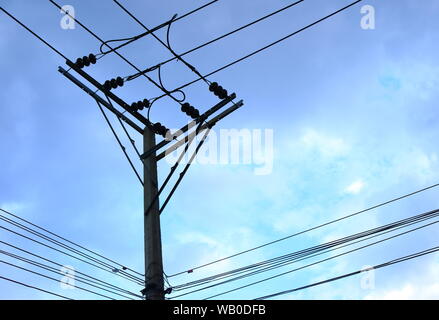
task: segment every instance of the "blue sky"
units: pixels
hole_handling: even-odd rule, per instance
[[[163,250],[165,271],[171,274],[301,230],[432,184],[439,182],[437,110],[439,70],[436,60],[439,4],[434,0],[367,0],[343,13],[211,78],[244,99],[246,105],[218,125],[218,129],[274,129],[274,165],[272,174],[257,177],[249,165],[193,165],[162,217]],[[1,80],[0,105],[0,206],[138,270],[143,270],[142,190],[93,100],[57,72],[64,61],[6,16],[0,15]],[[282,297],[296,299],[439,298],[438,256],[434,255],[376,272],[375,290],[362,290],[357,277]],[[176,284],[283,254],[436,208],[439,204],[436,189],[348,220],[171,281]],[[349,3],[345,0],[307,0],[296,7],[222,41],[187,56],[187,60],[206,73],[291,32]],[[438,227],[434,227],[260,285],[223,296],[228,299],[247,299],[291,288],[351,271],[435,246]],[[175,51],[182,52],[283,6],[287,1],[243,1],[221,0],[216,4],[175,24],[172,29],[171,42]],[[47,1],[2,1],[1,4],[73,60],[98,49],[99,43],[78,26],[73,30],[62,30],[59,25],[61,13]],[[94,1],[75,0],[65,3],[75,6],[77,18],[105,39],[124,38],[144,31],[110,0]],[[181,14],[200,5],[200,1],[147,1],[123,1],[148,26],[156,26],[176,13]],[[153,39],[145,38],[120,51],[141,68],[151,66],[169,57],[169,53]],[[95,270],[1,231],[0,240],[18,244],[136,291],[141,288]],[[154,106],[150,117],[172,128],[179,127],[188,121],[174,102],[164,99]],[[116,56],[110,55],[88,70],[97,80],[132,74],[133,70]],[[140,78],[116,92],[126,101],[157,96],[158,90]],[[191,80],[195,77],[180,63],[172,62],[163,69],[164,81],[170,89]],[[0,281],[0,299],[46,299],[50,296]],[[191,102],[203,111],[217,102],[202,82],[184,91]],[[62,292],[58,285],[0,264],[0,274]],[[361,5],[374,5],[376,12],[376,30],[364,30],[360,27]],[[186,297],[196,299],[232,288],[234,284]],[[94,299],[95,296],[71,290],[64,294],[75,298]],[[164,161],[159,164],[159,175],[162,180],[171,166]],[[141,138],[133,132],[140,147]]]

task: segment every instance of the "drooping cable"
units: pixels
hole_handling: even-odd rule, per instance
[[[215,70],[209,73],[204,75],[205,78],[209,77],[212,75],[229,68],[232,66],[250,58],[251,57],[276,45],[314,26],[340,13],[364,0],[358,0],[353,2],[346,6],[308,25],[294,32],[287,35],[282,38],[271,43],[251,53]],[[198,82],[203,79],[198,78],[181,86],[173,90],[173,91],[177,90],[181,90]],[[155,99],[161,99],[167,95],[161,95]]]
[[[335,281],[356,275],[360,274],[366,270],[358,270],[353,272],[329,279],[304,286],[293,289],[283,291],[261,297],[254,299],[257,300],[264,300],[278,296],[287,294],[313,287]],[[417,258],[434,253],[439,251],[439,246],[437,246],[429,249],[412,254],[401,257],[384,263],[373,266],[369,269],[375,270],[397,264]]]
[[[83,250],[103,259],[115,265],[120,266],[123,270],[127,270],[139,275],[139,276],[143,276],[145,275],[124,265],[100,254],[81,245],[57,234],[47,229],[33,223],[19,216],[1,208],[0,207],[0,211],[25,223],[42,231],[63,241]]]
[[[437,183],[426,187],[403,195],[380,203],[359,211],[341,217],[327,222],[304,230],[281,238],[276,240],[271,241],[249,249],[235,253],[235,254],[200,265],[184,271],[169,275],[169,278],[188,273],[191,273],[195,270],[203,268],[241,255],[266,247],[298,236],[321,228],[330,225],[359,215],[401,200],[408,198],[426,191],[439,187],[439,183]]]

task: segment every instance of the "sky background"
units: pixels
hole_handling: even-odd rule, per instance
[[[162,216],[163,253],[165,273],[172,274],[302,230],[439,182],[438,132],[439,70],[437,56],[439,3],[434,0],[368,0],[258,55],[211,77],[245,101],[245,106],[222,121],[216,129],[274,129],[274,166],[271,175],[255,176],[252,165],[193,165]],[[62,59],[2,13],[0,19],[0,151],[0,207],[143,272],[143,199],[141,187],[93,100],[59,73],[57,67],[66,65]],[[181,277],[169,279],[175,285],[298,250],[437,208],[439,204],[438,190],[433,189],[416,196]],[[340,299],[439,298],[439,257],[435,254],[375,272],[375,289],[361,289],[361,277],[355,277],[280,297],[286,299]],[[304,26],[351,2],[346,0],[307,0],[301,4],[261,23],[187,56],[187,60],[203,73],[207,73]],[[254,286],[222,296],[226,299],[250,299],[335,276],[436,246],[438,226],[432,227]],[[216,4],[172,25],[171,42],[175,51],[182,52],[286,5],[290,1],[220,0]],[[73,31],[60,28],[61,12],[48,1],[1,1],[2,5],[72,60],[100,49],[98,42],[78,26]],[[144,31],[110,0],[96,1],[74,0],[60,3],[73,5],[78,19],[106,40],[136,35]],[[198,1],[150,1],[129,0],[121,2],[149,27],[160,24],[176,13],[182,14],[205,3]],[[115,276],[92,268],[2,230],[0,240],[9,242],[137,292],[143,288]],[[145,38],[119,51],[141,68],[151,66],[171,56],[153,38]],[[58,283],[0,264],[0,275],[35,285],[78,299],[96,299],[100,297],[77,290],[63,290]],[[151,120],[175,129],[186,124],[187,118],[170,99],[163,99],[151,110]],[[108,55],[86,71],[101,81],[135,72],[115,55]],[[127,102],[159,96],[158,89],[140,77],[116,91]],[[49,295],[0,280],[0,299],[52,299]],[[181,63],[173,62],[163,68],[163,79],[168,88],[174,88],[195,78]],[[188,100],[202,111],[218,102],[202,82],[185,89]],[[291,269],[295,264],[259,276],[187,296],[188,299],[198,299]],[[362,5],[373,5],[376,11],[376,30],[363,30],[360,25]],[[163,160],[159,165],[159,177],[162,181],[171,165]],[[142,142],[141,137],[133,131],[138,147]],[[0,244],[1,250],[14,251]],[[0,260],[17,262],[2,256]]]

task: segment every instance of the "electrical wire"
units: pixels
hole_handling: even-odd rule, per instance
[[[384,226],[370,230],[329,242],[316,246],[284,255],[264,261],[227,272],[218,274],[217,275],[190,282],[183,285],[178,285],[173,287],[173,291],[185,290],[189,288],[198,286],[215,281],[221,280],[226,278],[247,272],[246,274],[236,277],[229,281],[220,282],[214,286],[242,279],[275,269],[318,255],[342,248],[348,245],[352,245],[362,241],[368,240],[374,237],[381,236],[387,233],[419,223],[423,221],[435,218],[439,216],[439,210],[430,212],[406,219]]]
[[[123,47],[152,33],[153,32],[157,31],[164,27],[165,27],[171,23],[171,21],[168,21],[143,33],[135,36],[127,38],[117,39],[106,41],[100,46],[100,52],[105,55],[110,53]],[[189,12],[173,20],[173,22],[176,22],[205,8],[220,0],[213,0],[208,3]],[[120,45],[112,50],[107,51],[103,51],[103,48],[107,43],[112,42],[119,42],[122,41],[127,41],[127,42]]]
[[[439,216],[439,209],[395,222],[378,228],[373,229],[317,246],[294,252],[290,254],[278,257],[267,261],[271,262],[277,259],[277,264],[265,264],[265,269],[254,271],[247,274],[224,281],[182,294],[172,297],[172,299],[194,293],[228,283],[239,280],[288,265],[326,253],[341,249],[341,248],[374,238],[421,222],[435,218]],[[298,270],[314,265],[315,263],[283,273],[230,290],[208,298],[211,298],[242,289]],[[337,257],[381,242],[386,241],[405,234],[421,229],[439,222],[439,220],[434,222],[399,234],[359,248],[341,254],[333,257]],[[204,283],[191,282],[186,287],[182,286],[185,289],[204,284]],[[174,290],[178,291],[181,286],[175,286]],[[319,263],[329,260],[325,259],[318,262]],[[288,256],[288,260],[283,259]],[[237,271],[242,272],[242,268]],[[360,239],[359,241],[353,241]]]
[[[282,12],[299,4],[306,0],[299,0],[301,1],[296,1],[282,8],[251,22],[236,29],[207,42],[187,51],[183,53],[178,55],[178,57],[174,56],[174,57],[164,61],[153,67],[152,68],[157,68],[155,67],[161,66],[178,59],[186,55],[198,50],[218,41],[236,33],[245,29],[266,19]],[[144,72],[149,72],[151,68],[144,69]],[[174,22],[178,20],[176,19]]]
[[[318,229],[347,219],[373,210],[387,205],[413,196],[418,194],[438,187],[439,183],[420,189],[403,195],[384,202],[380,203],[359,211],[355,212],[313,227],[304,230],[263,244],[243,251],[238,252],[232,255],[203,264],[184,271],[169,275],[169,278],[192,272],[199,269],[230,259],[268,246],[275,244]]]
[[[416,231],[429,226],[439,223],[439,221],[435,221],[427,224],[395,235],[375,242],[368,244],[364,246],[353,249],[334,256],[329,257],[325,259],[291,270],[282,273],[257,281],[253,282],[243,286],[239,287],[205,298],[207,300],[222,295],[249,287],[276,278],[313,266],[322,263],[348,254],[360,250],[364,249],[383,242],[387,241],[406,234]]]
[[[130,300],[134,300],[133,298],[106,288],[102,287],[95,282],[85,278],[81,276],[76,275],[76,270],[74,278],[62,272],[62,271],[43,263],[38,262],[34,260],[28,259],[22,256],[18,255],[2,250],[0,250],[0,254],[2,254],[6,256],[42,269],[68,278],[75,279],[73,281],[85,284],[96,289],[105,291],[105,292],[120,296]]]
[[[137,281],[133,279],[122,274],[116,273],[113,272],[99,265],[95,264],[91,262],[70,254],[62,250],[58,249],[39,241],[25,235],[2,226],[0,226],[0,229],[2,229],[26,239],[53,250],[80,261],[104,271],[114,275],[116,275],[126,279],[127,280],[135,283],[140,285],[144,285],[141,281]]]
[[[83,275],[84,276],[92,280],[89,280],[111,289],[115,290],[140,298],[142,298],[142,296],[136,294],[130,291],[117,286],[97,278],[85,273],[81,272],[75,268],[75,274]],[[0,243],[7,246],[19,251],[20,251],[32,256],[50,263],[57,266],[58,267],[65,267],[64,265],[54,261],[26,250],[22,248],[20,248],[11,244],[0,240]]]
[[[34,286],[9,278],[5,277],[0,275],[0,279],[1,279],[29,288],[43,292],[48,294],[62,298],[68,300],[75,300],[62,295],[60,295],[55,293],[38,287]]]
[[[300,29],[294,32],[287,35],[282,38],[267,45],[251,53],[215,70],[209,73],[204,75],[205,78],[209,77],[212,75],[229,68],[234,65],[248,59],[253,56],[274,46],[316,25],[342,12],[364,0],[357,0],[342,8]],[[198,82],[203,79],[198,78],[181,86],[173,90],[173,91],[177,90],[181,90]],[[167,95],[161,95],[155,99],[161,99]]]
[[[59,279],[54,278],[43,274],[17,265],[0,259],[0,263],[11,266],[18,269],[31,273],[56,282],[59,282]],[[69,286],[71,286],[80,290],[97,295],[111,300],[116,300],[113,298],[96,292],[73,284],[69,284]]]
[[[356,275],[360,274],[366,270],[358,270],[353,272],[329,279],[293,289],[283,291],[261,297],[254,299],[255,300],[264,300],[278,296],[302,290],[324,284],[342,279]],[[439,251],[439,246],[433,247],[429,249],[405,256],[371,267],[370,269],[376,270],[382,268],[397,264],[436,252]]]
[[[121,4],[116,0],[112,0],[125,12],[135,21],[154,37],[157,41],[170,51],[174,58],[179,60],[193,72],[201,79],[209,85],[211,83],[203,76],[201,74],[194,66],[190,64],[186,61],[173,50],[170,44],[170,29],[173,22],[175,22],[177,15],[174,15],[169,22],[167,32],[167,44],[165,43],[157,36],[144,24],[138,19],[129,11]]]
[[[66,60],[68,60],[68,58],[53,46],[32,30],[20,21],[14,16],[2,7],[0,7],[1,12],[2,11],[15,21],[17,23],[24,28],[34,36],[42,42],[52,50],[60,56]]]
[[[47,0],[50,2],[60,10],[73,19],[74,18],[76,22],[79,25],[91,35],[95,38],[102,43],[106,42],[100,38],[97,34],[92,31],[78,20],[78,19],[73,17],[67,12],[53,0]],[[173,100],[181,105],[181,101],[180,103],[175,97],[170,94],[155,81],[151,78],[145,74],[142,74],[147,80],[153,84],[158,88],[165,93],[164,96],[168,96],[169,97]],[[138,72],[143,72],[126,58],[116,50],[115,50],[108,44],[106,44],[106,48],[107,47],[128,64]]]
[[[48,230],[48,229],[44,228],[33,223],[21,217],[1,208],[0,207],[0,211],[1,211],[15,218],[32,226],[53,236],[68,243],[88,252],[101,258],[112,263],[121,267],[122,269],[131,271],[134,273],[138,274],[140,276],[144,276],[144,274],[127,267],[122,264],[102,255],[79,244]]]
[[[0,214],[0,219],[14,226],[34,235],[47,241],[54,244],[59,246],[83,257],[99,264],[100,265],[113,270],[114,268],[113,266],[103,261],[89,255],[68,245],[65,244],[39,232],[20,223],[11,219],[10,219],[5,216]],[[142,279],[123,271],[120,273],[127,277],[137,281],[142,282]]]

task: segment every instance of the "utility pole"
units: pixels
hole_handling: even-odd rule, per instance
[[[164,288],[163,269],[160,220],[159,205],[159,200],[154,201],[158,192],[157,173],[157,161],[155,153],[143,160],[144,170],[144,234],[145,268],[145,288],[144,292],[146,300],[164,300]],[[155,135],[147,126],[144,130],[143,138],[144,152],[146,153],[155,147]],[[153,201],[155,202],[147,213],[147,211]]]

